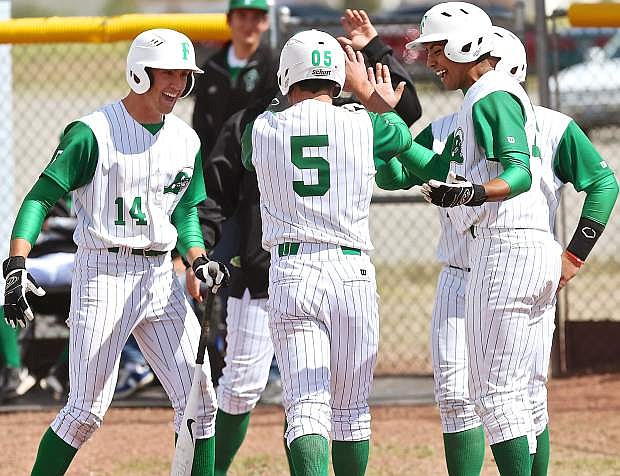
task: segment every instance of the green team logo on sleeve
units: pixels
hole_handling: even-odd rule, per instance
[[[450,160],[459,163],[463,163],[464,159],[462,151],[464,136],[462,129],[459,127],[454,131],[452,138],[452,143],[449,149],[450,153]]]
[[[182,43],[182,48],[183,60],[188,60],[189,53],[190,49],[189,47],[189,43],[185,42]]]
[[[172,193],[176,195],[182,190],[188,186],[190,182],[191,178],[185,171],[181,171],[176,174],[173,182],[169,185],[164,187],[164,194],[168,193]]]

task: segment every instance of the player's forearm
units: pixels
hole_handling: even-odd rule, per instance
[[[171,221],[177,230],[178,237],[177,244],[177,248],[181,256],[188,256],[189,250],[195,248],[200,248],[204,251],[205,247],[198,218],[197,210],[195,206],[188,207],[188,208],[178,205],[172,214]],[[193,262],[188,259],[190,263]]]
[[[29,243],[30,246],[33,246],[39,234],[47,213],[54,205],[66,192],[57,184],[50,177],[42,176],[35,184],[24,200],[17,215],[10,239],[21,239]]]
[[[17,238],[10,241],[10,247],[9,256],[22,256],[27,257],[32,249],[32,245],[26,240],[21,238]]]
[[[375,165],[377,171],[375,177],[375,181],[378,187],[384,190],[395,190],[408,189],[415,185],[421,185],[423,182],[411,174],[409,172],[400,162],[397,158],[392,158],[389,162],[378,161]]]
[[[513,152],[500,158],[499,160],[505,170],[496,178],[504,182],[509,188],[507,194],[500,198],[500,183],[497,183],[486,192],[493,192],[492,196],[496,198],[490,201],[498,201],[507,198],[512,198],[522,193],[526,192],[530,189],[532,181],[531,172],[529,168],[529,154],[525,154],[520,152]]]
[[[586,196],[582,210],[581,216],[592,220],[603,225],[606,225],[615,204],[619,190],[617,181],[614,175],[607,175],[585,188]]]
[[[417,143],[413,142],[410,147],[399,155],[398,159],[411,174],[426,182],[432,179],[443,181],[445,180],[449,169],[449,163],[440,159],[439,155]]]

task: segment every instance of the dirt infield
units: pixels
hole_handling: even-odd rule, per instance
[[[620,473],[620,375],[604,375],[552,380],[550,387],[550,400],[552,457],[550,474],[558,476],[612,476]],[[172,453],[171,411],[164,409],[111,409],[103,426],[77,455],[68,474],[84,476],[117,475],[167,475]],[[373,407],[373,440],[368,475],[446,475],[442,451],[442,442],[437,412],[434,406]],[[274,475],[287,475],[281,440],[283,416],[280,407],[260,406],[253,416],[246,441],[229,474],[233,476]],[[0,475],[29,475],[39,439],[54,415],[54,410],[45,412],[0,414]],[[497,475],[494,464],[488,451],[482,475]]]

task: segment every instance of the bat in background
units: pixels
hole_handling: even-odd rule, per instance
[[[190,391],[187,401],[181,425],[176,444],[171,469],[171,476],[191,476],[195,446],[196,439],[194,430],[197,416],[197,411],[202,398],[201,391],[201,387],[202,383],[206,377],[203,367],[208,334],[209,334],[209,324],[213,311],[215,295],[209,291],[207,298],[205,315],[201,325],[201,330],[195,368]]]

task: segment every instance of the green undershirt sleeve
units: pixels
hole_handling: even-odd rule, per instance
[[[509,199],[529,190],[532,179],[529,165],[530,149],[525,131],[525,112],[518,98],[505,91],[495,91],[475,103],[472,108],[472,117],[476,142],[484,151],[488,160],[500,162],[504,170],[497,178],[504,180],[510,187]]]
[[[411,146],[399,155],[398,159],[409,172],[423,182],[433,179],[442,181],[445,180],[449,169],[449,162],[443,160],[439,155],[415,142],[412,142]]]
[[[432,150],[433,146],[434,139],[432,129],[432,124],[430,124],[420,132],[414,139],[415,142],[427,148]]]
[[[48,212],[58,200],[64,196],[66,191],[56,182],[43,174],[34,185],[23,201],[16,218],[11,235],[11,239],[21,238],[34,245]]]
[[[390,112],[379,114],[368,112],[371,120],[373,131],[373,155],[375,166],[380,162],[387,162],[411,146],[412,138],[409,129],[403,120],[395,112]]]
[[[182,256],[186,256],[187,250],[192,247],[200,247],[205,248],[204,241],[198,218],[197,205],[206,199],[204,179],[201,162],[201,153],[199,150],[195,158],[194,172],[187,189],[171,215],[171,222],[177,230],[178,237],[177,242],[177,249]]]
[[[393,190],[408,189],[416,185],[421,185],[423,182],[408,171],[396,157],[394,157],[387,162],[381,161],[376,167],[375,181],[378,187],[385,190]]]
[[[603,177],[597,181],[591,184],[584,190],[587,194],[582,208],[581,217],[588,218],[602,225],[606,225],[612,211],[618,195],[618,184],[614,175],[612,174]]]

